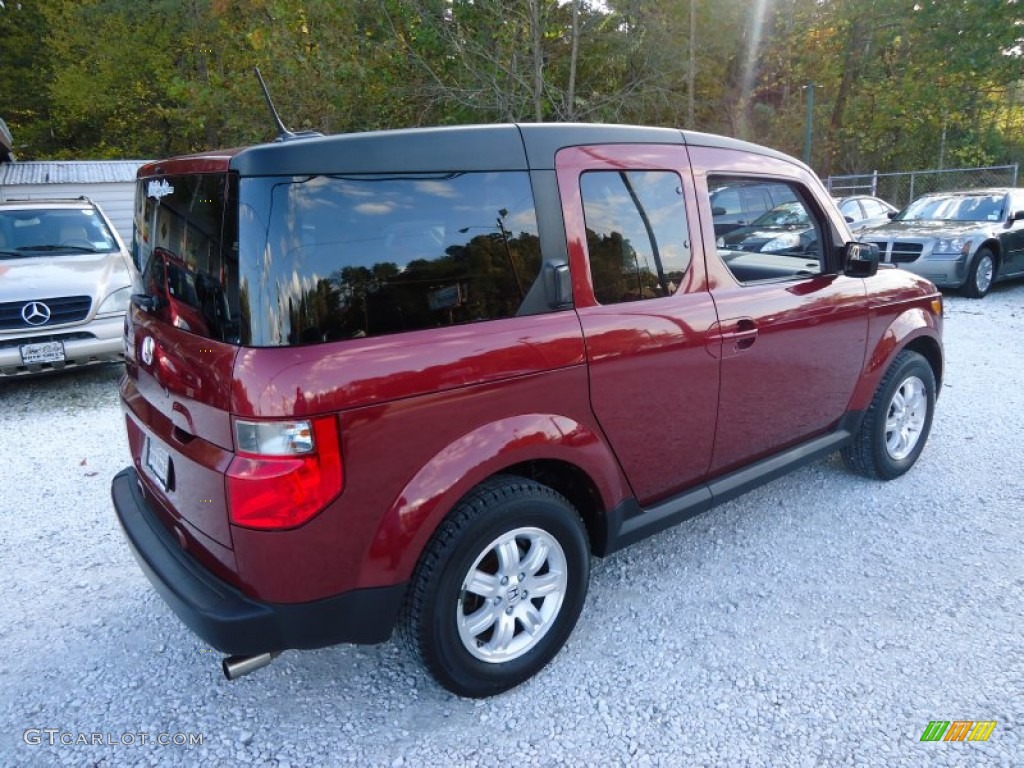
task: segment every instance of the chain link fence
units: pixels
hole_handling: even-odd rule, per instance
[[[882,198],[901,208],[921,195],[932,192],[993,187],[1013,187],[1017,185],[1018,164],[1001,166],[889,173],[874,173],[837,176],[829,176],[826,180],[827,189],[836,197],[858,194],[868,194]]]

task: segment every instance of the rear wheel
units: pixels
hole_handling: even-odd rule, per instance
[[[975,255],[968,272],[968,276],[963,288],[964,295],[973,298],[983,298],[989,291],[995,279],[996,273],[996,262],[993,252],[987,248],[980,248]]]
[[[548,663],[567,640],[581,612],[589,580],[589,552],[583,523],[568,501],[554,490],[531,480],[500,475],[480,485],[455,508],[431,539],[415,572],[407,600],[404,627],[406,639],[438,682],[456,694],[473,697],[493,696],[526,680]]]
[[[913,466],[923,449],[930,431],[936,396],[935,375],[924,357],[910,350],[904,350],[895,359],[880,384],[852,443],[841,451],[844,461],[848,468],[861,474],[886,480],[893,479],[903,474]]]

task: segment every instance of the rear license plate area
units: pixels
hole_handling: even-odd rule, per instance
[[[150,437],[147,441],[146,458],[146,465],[150,473],[165,491],[169,489],[171,473],[171,460],[169,452],[156,440]]]

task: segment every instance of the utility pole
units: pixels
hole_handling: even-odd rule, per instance
[[[812,133],[814,94],[815,85],[813,81],[804,86],[807,92],[807,103],[803,159],[805,163],[809,165],[811,156]]]
[[[686,127],[692,131],[695,127],[695,96],[694,92],[695,84],[696,54],[696,0],[690,0],[689,33],[689,57],[687,79],[688,96],[687,101],[687,118]]]

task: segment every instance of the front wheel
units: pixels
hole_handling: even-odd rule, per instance
[[[964,295],[971,298],[983,298],[989,291],[995,279],[996,271],[996,263],[994,255],[989,248],[980,248],[975,255],[968,272],[968,276],[963,288]]]
[[[842,450],[842,456],[848,468],[861,474],[886,480],[893,479],[903,474],[913,466],[923,449],[929,435],[936,398],[936,385],[933,371],[923,356],[910,350],[903,350],[895,359],[880,383],[861,424],[851,444]]]
[[[501,693],[533,676],[550,661],[567,640],[581,612],[589,581],[589,551],[583,523],[569,502],[557,492],[532,480],[502,475],[482,483],[462,501],[436,531],[417,566],[406,603],[404,636],[438,682],[454,693],[475,698]]]

